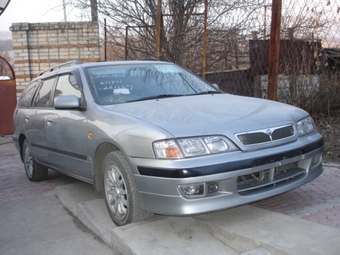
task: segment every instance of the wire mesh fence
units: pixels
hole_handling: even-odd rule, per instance
[[[174,0],[161,1],[153,0],[135,0],[118,1],[105,0],[98,2],[99,15],[104,31],[103,20],[107,21],[105,28],[106,40],[102,43],[106,45],[105,60],[155,58],[157,3],[161,2],[162,11],[160,35],[161,41],[160,59],[177,63],[200,75],[201,71],[204,28],[204,17],[205,3],[208,3],[208,15],[206,70],[206,80],[219,85],[222,90],[234,94],[266,98],[267,94],[270,24],[272,16],[272,0],[233,0],[229,1],[217,0],[184,0],[180,1]],[[340,99],[339,95],[340,85],[339,77],[340,59],[340,0],[283,0],[281,14],[279,72],[278,83],[278,100],[287,103],[301,107],[311,112],[322,112],[332,115],[340,106]],[[89,8],[87,0],[70,0],[75,7],[85,9]]]

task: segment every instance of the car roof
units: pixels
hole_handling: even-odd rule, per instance
[[[62,70],[68,72],[76,69],[83,68],[98,66],[117,65],[122,65],[143,64],[151,64],[149,63],[158,64],[170,64],[170,62],[158,61],[160,60],[152,59],[144,59],[140,60],[129,60],[111,61],[95,62],[83,63],[77,60],[66,62],[55,66],[45,70],[39,73],[37,77],[32,80],[35,80],[40,78],[44,78],[52,76],[58,73]]]
[[[168,64],[171,62],[166,62],[154,60],[128,60],[124,61],[112,61],[98,62],[86,63],[79,65],[82,67],[88,67],[99,66],[116,65],[123,65],[142,64],[151,64],[149,63],[158,64]]]

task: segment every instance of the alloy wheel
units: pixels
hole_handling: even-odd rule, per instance
[[[109,165],[105,174],[105,194],[107,199],[108,205],[111,211],[117,219],[122,221],[127,217],[129,208],[128,207],[128,193],[126,185],[122,175],[120,171],[115,165]]]

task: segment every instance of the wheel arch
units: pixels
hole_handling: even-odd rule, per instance
[[[25,139],[26,141],[26,136],[24,134],[20,134],[18,141],[20,152],[19,150],[20,157],[22,162],[24,162],[23,157],[23,146]]]
[[[94,160],[94,184],[95,192],[96,196],[100,198],[103,197],[103,191],[102,172],[102,167],[103,161],[106,155],[111,152],[120,150],[119,149],[119,148],[114,145],[110,143],[104,143],[99,145],[95,153]]]

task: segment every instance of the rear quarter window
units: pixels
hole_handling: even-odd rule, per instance
[[[18,106],[21,108],[25,108],[29,107],[31,100],[32,97],[36,89],[40,82],[40,79],[39,81],[35,81],[27,85],[27,86],[21,96],[19,100]]]

